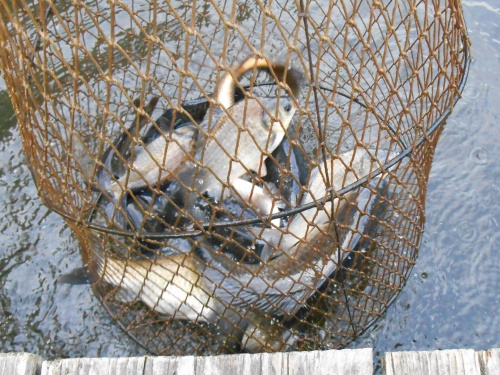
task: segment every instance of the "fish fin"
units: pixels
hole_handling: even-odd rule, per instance
[[[76,268],[69,272],[60,276],[57,280],[61,283],[73,285],[80,285],[91,284],[92,282],[89,275],[88,270],[84,267]]]
[[[259,177],[263,177],[267,176],[268,171],[267,170],[266,164],[265,163],[261,163],[261,165]]]
[[[127,226],[127,219],[126,215],[127,209],[127,195],[125,192],[121,198],[122,199],[117,199],[111,192],[107,194],[112,198],[107,202],[105,207],[104,212],[109,219],[116,224],[124,230],[126,230]]]

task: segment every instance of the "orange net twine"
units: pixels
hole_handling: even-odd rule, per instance
[[[96,295],[119,325],[152,353],[173,355],[325,349],[345,346],[382,315],[403,286],[416,259],[424,224],[426,185],[438,136],[464,85],[469,60],[466,30],[459,0],[399,1],[174,1],[14,0],[0,3],[0,68],[18,118],[24,150],[42,201],[64,218],[81,244],[83,260]]]

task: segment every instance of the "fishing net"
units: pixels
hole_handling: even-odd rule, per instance
[[[81,244],[83,258],[96,295],[119,325],[151,353],[172,355],[319,349],[344,347],[381,316],[403,286],[416,259],[424,224],[426,185],[438,136],[464,85],[468,64],[468,41],[459,1],[303,1],[101,1],[11,0],[0,4],[0,67],[18,118],[26,158],[44,204],[64,218]]]

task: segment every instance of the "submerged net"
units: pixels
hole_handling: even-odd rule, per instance
[[[468,42],[459,1],[234,1],[39,1],[15,0],[0,4],[0,67],[17,115],[27,159],[44,204],[64,217],[81,244],[83,257],[97,295],[113,317],[139,343],[155,354],[204,354],[335,348],[345,346],[381,316],[401,289],[416,258],[424,224],[426,186],[433,154],[443,124],[461,93],[468,68]]]

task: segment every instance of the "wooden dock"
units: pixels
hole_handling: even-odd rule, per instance
[[[300,352],[226,355],[205,357],[186,356],[182,357],[95,358],[80,358],[46,361],[36,355],[25,353],[12,353],[0,354],[0,375],[198,375],[213,375],[217,374],[246,375],[254,374],[267,375],[324,375],[328,374],[343,375],[372,375],[374,370],[372,349],[347,350]],[[384,375],[418,375],[422,374],[443,375],[500,375],[500,349],[492,349],[487,351],[461,350],[450,350],[419,352],[396,352],[386,353],[382,360],[382,370]]]

